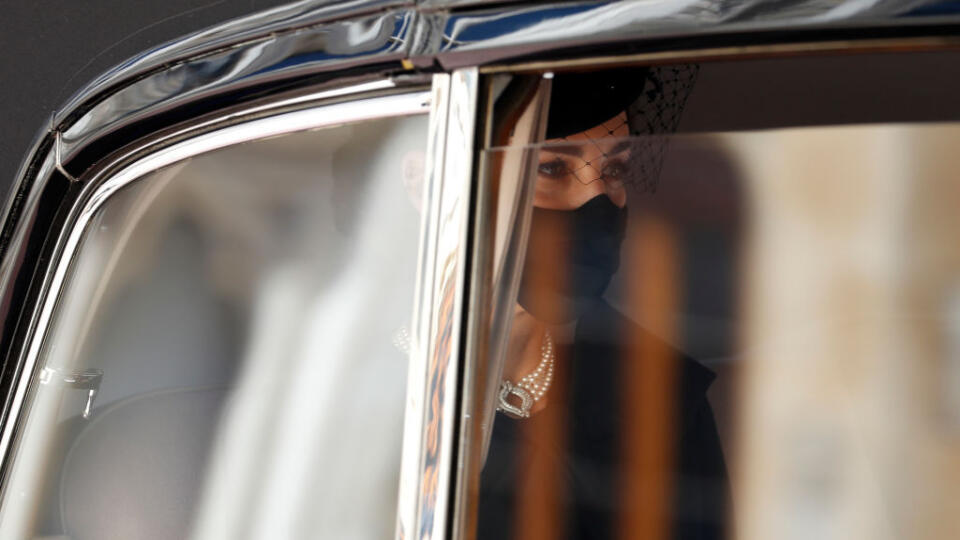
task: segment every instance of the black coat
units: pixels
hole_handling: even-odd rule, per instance
[[[526,504],[517,497],[518,491],[529,494],[538,491],[520,487],[526,483],[546,482],[551,488],[544,496],[555,498],[555,511],[549,514],[555,519],[562,538],[585,539],[623,538],[617,533],[626,512],[643,512],[645,504],[629,503],[623,495],[627,476],[625,472],[625,404],[632,402],[624,390],[631,388],[629,362],[651,361],[629,351],[658,349],[673,374],[665,380],[663,412],[672,418],[668,444],[671,466],[661,479],[665,501],[659,501],[669,538],[688,540],[709,540],[725,538],[728,492],[726,468],[713,414],[705,393],[715,376],[710,370],[665,345],[605,303],[598,302],[579,320],[572,345],[557,348],[556,376],[545,410],[526,420],[515,420],[498,413],[487,459],[482,473],[478,521],[478,540],[514,539],[517,535],[516,513]],[[544,437],[559,431],[562,437]],[[632,482],[644,482],[634,473]]]

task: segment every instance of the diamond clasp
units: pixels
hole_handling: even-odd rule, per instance
[[[500,387],[497,410],[501,411],[514,418],[529,418],[531,409],[534,403],[534,399],[530,393],[521,387],[511,384],[508,380],[503,380]],[[515,396],[520,399],[520,406],[512,404],[509,399],[511,395]]]

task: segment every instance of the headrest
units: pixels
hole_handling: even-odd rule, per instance
[[[67,535],[74,540],[118,538],[129,540],[165,540],[188,537],[194,511],[198,506],[209,451],[227,390],[222,388],[164,390],[132,397],[108,407],[93,417],[80,433],[67,454],[60,483],[60,506],[63,525]]]

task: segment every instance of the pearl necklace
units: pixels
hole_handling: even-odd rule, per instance
[[[505,379],[501,382],[497,409],[511,416],[519,418],[529,418],[531,409],[548,391],[552,383],[555,360],[555,354],[553,338],[549,331],[545,331],[541,346],[541,361],[533,372],[529,373],[521,378],[520,382],[515,385]],[[521,401],[519,406],[510,403],[509,399],[511,395],[515,396]]]
[[[522,377],[519,383],[514,384],[505,379],[501,382],[497,410],[516,418],[530,418],[532,406],[546,395],[552,383],[555,363],[555,353],[553,337],[549,331],[545,331],[541,346],[541,359],[534,371]],[[409,355],[411,338],[406,327],[402,326],[393,336],[393,345],[405,355]],[[510,403],[509,399],[512,394],[521,401],[519,406]]]

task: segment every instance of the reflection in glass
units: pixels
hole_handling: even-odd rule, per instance
[[[629,138],[626,133],[489,150],[489,163],[521,162],[513,154],[534,152],[538,157],[529,173],[535,186],[524,270],[503,360],[503,378],[515,384],[543,364],[541,345],[549,335],[555,348],[552,380],[540,379],[528,419],[504,410],[497,414],[480,486],[478,538],[952,538],[960,525],[956,486],[960,475],[960,447],[957,443],[957,307],[960,255],[954,232],[960,227],[959,127],[955,124],[895,124]],[[655,141],[665,149],[656,190],[632,188],[613,175],[637,173],[630,155]]]
[[[417,256],[420,184],[407,170],[415,170],[427,137],[425,116],[376,121],[250,143],[193,158],[131,183],[105,202],[93,218],[72,267],[41,359],[50,384],[40,381],[30,398],[28,420],[4,503],[2,525],[4,538],[247,538],[386,538],[394,530],[407,361],[402,337],[411,315]],[[95,397],[66,378],[95,371],[100,374]]]

